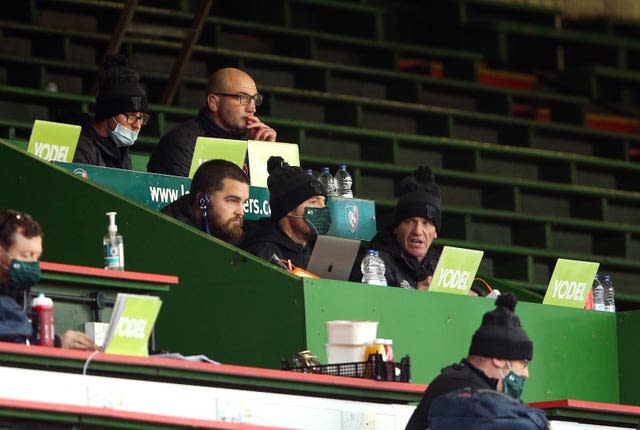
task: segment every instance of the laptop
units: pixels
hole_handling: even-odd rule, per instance
[[[434,291],[455,294],[468,294],[483,256],[483,251],[448,246],[444,246],[433,276],[429,291]]]
[[[357,254],[360,247],[360,240],[323,235],[319,235],[311,254],[309,262],[306,269],[319,277],[337,280],[348,280]]]

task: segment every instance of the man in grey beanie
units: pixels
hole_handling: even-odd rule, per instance
[[[533,354],[533,343],[522,327],[518,316],[514,313],[517,300],[513,293],[505,293],[496,299],[496,309],[484,314],[481,324],[473,336],[467,358],[456,364],[443,368],[441,372],[428,386],[404,430],[426,430],[429,426],[429,412],[433,400],[437,397],[461,388],[470,388],[474,390],[489,389],[502,392],[516,399],[520,397],[525,380],[530,376],[528,366]]]
[[[99,90],[96,100],[96,113],[90,124],[83,125],[73,162],[114,168],[131,169],[132,167],[129,149],[134,143],[141,128],[149,121],[147,95],[139,83],[139,74],[127,66],[127,61],[121,54],[106,57],[104,69],[99,78]]]

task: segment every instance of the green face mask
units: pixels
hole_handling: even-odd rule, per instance
[[[320,208],[309,207],[305,207],[303,217],[303,219],[310,228],[312,232],[316,235],[323,235],[327,233],[330,227],[331,223],[331,215],[330,211],[328,207]]]
[[[11,284],[16,288],[25,290],[30,288],[40,280],[41,274],[40,264],[39,261],[29,262],[18,260],[12,257],[11,261],[8,267],[0,264],[9,274]]]
[[[523,387],[526,380],[527,379],[519,375],[512,370],[509,362],[509,373],[505,376],[502,375],[502,371],[500,369],[500,373],[503,378],[502,380],[503,384],[503,392],[508,395],[516,399],[519,399],[523,391]]]

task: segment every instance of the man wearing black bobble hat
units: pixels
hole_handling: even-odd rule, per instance
[[[311,246],[318,234],[324,234],[328,230],[330,222],[330,213],[326,206],[326,191],[319,181],[299,167],[290,166],[280,157],[271,157],[268,161],[269,176],[267,182],[270,194],[271,216],[252,223],[246,223],[245,236],[240,247],[268,261],[277,260],[286,265],[290,263],[297,267],[305,269],[309,261]]]
[[[96,100],[96,113],[91,123],[83,126],[73,162],[114,168],[131,169],[132,167],[129,151],[130,146],[134,144],[140,130],[149,120],[147,95],[139,83],[139,74],[128,67],[125,57],[117,54],[106,58],[104,68],[99,78],[99,90]]]
[[[385,274],[387,285],[411,289],[428,289],[431,279],[440,256],[440,251],[432,247],[432,241],[436,238],[441,227],[441,209],[440,190],[430,169],[426,166],[421,166],[409,176],[403,179],[400,185],[401,195],[395,207],[393,222],[372,239],[370,247],[378,250],[385,264]],[[352,273],[352,280],[359,281],[359,274]]]
[[[473,336],[467,358],[458,363],[442,369],[440,374],[429,385],[404,430],[423,430],[429,427],[429,413],[433,400],[439,396],[461,388],[497,390],[515,398],[519,398],[525,381],[529,376],[528,366],[533,354],[533,344],[521,325],[519,317],[513,313],[518,299],[511,293],[505,293],[496,299],[496,309],[484,314],[482,323]]]

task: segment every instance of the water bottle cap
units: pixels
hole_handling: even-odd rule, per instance
[[[322,167],[321,171],[323,172],[321,173],[325,173],[329,172],[329,167]]]
[[[611,276],[609,274],[605,274],[603,277],[603,278],[605,281],[610,280],[611,280]]]
[[[378,251],[375,249],[370,248],[366,251],[367,255],[376,255],[376,256],[378,255]]]
[[[347,167],[345,164],[341,164],[343,165],[340,165],[340,170],[346,170],[346,166]]]

